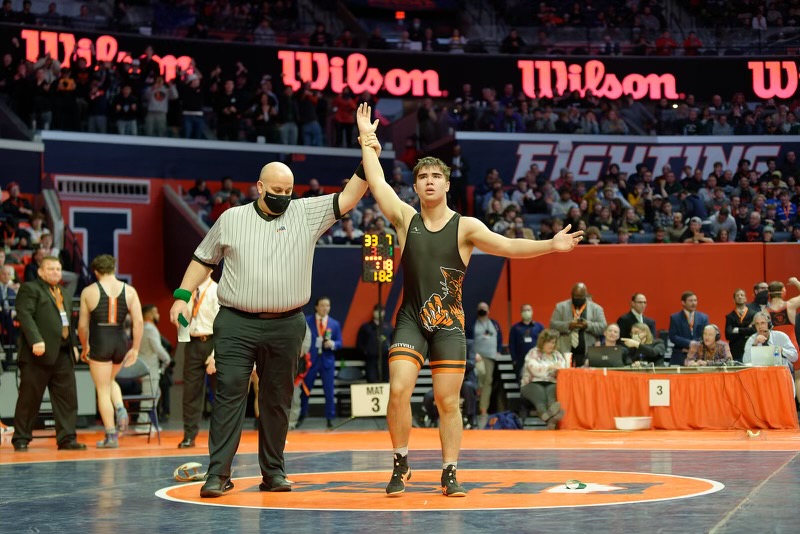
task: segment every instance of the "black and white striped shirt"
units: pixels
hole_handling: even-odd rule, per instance
[[[217,293],[220,305],[251,313],[288,311],[306,304],[310,299],[312,269],[315,245],[320,236],[340,217],[337,194],[292,200],[286,212],[276,218],[261,211],[256,202],[226,210],[216,222],[195,251],[194,259],[212,268],[224,259],[224,267]]]

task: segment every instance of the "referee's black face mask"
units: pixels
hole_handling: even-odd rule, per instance
[[[291,200],[291,195],[276,195],[265,191],[264,198],[266,206],[271,213],[279,215],[285,212]]]

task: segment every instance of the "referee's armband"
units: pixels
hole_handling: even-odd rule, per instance
[[[360,162],[359,166],[357,168],[354,173],[357,176],[362,179],[366,181],[366,177],[365,172],[363,166],[363,162]]]
[[[174,289],[173,296],[174,298],[182,300],[187,303],[192,299],[192,293],[188,290],[182,288]]]
[[[187,303],[191,300],[192,296],[192,292],[186,289],[179,288],[174,290],[173,295],[174,298],[181,300]],[[188,327],[188,321],[182,314],[178,314],[178,322],[184,327]]]

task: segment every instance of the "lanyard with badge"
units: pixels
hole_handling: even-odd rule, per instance
[[[526,343],[532,343],[533,341],[532,335],[531,332],[531,327],[529,327],[525,329],[524,333],[523,342]]]
[[[69,319],[65,309],[63,296],[60,287],[51,287],[50,291],[54,299],[60,314],[62,329],[62,337],[66,338],[68,335],[68,329],[70,325]]]
[[[205,295],[209,288],[211,284],[209,283],[200,295],[199,298],[195,297],[195,302],[192,310],[191,319],[195,319],[199,312],[201,304],[204,299]]]

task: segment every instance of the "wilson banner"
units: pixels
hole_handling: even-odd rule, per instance
[[[509,82],[532,98],[577,90],[583,95],[589,92],[602,97],[615,98],[630,94],[636,100],[679,99],[693,93],[701,101],[719,93],[725,101],[735,92],[743,92],[748,99],[790,99],[796,95],[800,78],[797,62],[783,58],[725,57],[671,58],[641,57],[611,57],[599,59],[574,56],[538,58],[534,56],[432,53],[343,49],[309,49],[293,46],[264,46],[238,42],[157,38],[138,35],[46,30],[0,24],[0,53],[18,47],[16,53],[33,62],[46,53],[68,67],[75,58],[84,58],[91,68],[98,62],[109,61],[125,64],[135,71],[146,47],[151,44],[155,51],[153,58],[169,81],[179,72],[191,72],[195,64],[204,74],[220,64],[224,76],[233,76],[236,60],[247,66],[254,81],[267,74],[296,88],[307,81],[315,91],[340,92],[347,84],[357,93],[364,91],[397,97],[455,98],[466,82],[477,92],[484,87],[500,88]]]

